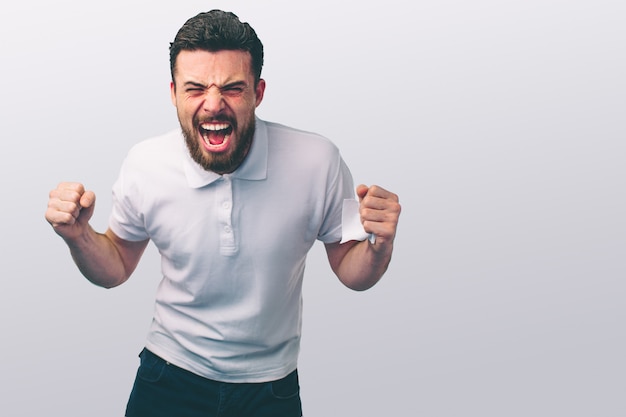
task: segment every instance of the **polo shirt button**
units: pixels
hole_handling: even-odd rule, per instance
[[[225,201],[222,203],[222,207],[225,209],[229,209],[230,207],[230,203],[229,201]]]
[[[231,229],[230,227],[226,225],[225,227],[224,225],[224,231],[227,233],[231,233]]]

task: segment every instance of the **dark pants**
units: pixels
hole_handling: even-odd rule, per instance
[[[126,417],[291,417],[302,417],[297,370],[280,380],[263,383],[224,383],[204,378],[170,364],[146,349],[140,353],[141,362],[126,410]]]

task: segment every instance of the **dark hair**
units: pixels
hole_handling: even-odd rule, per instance
[[[204,50],[213,52],[221,50],[240,50],[249,52],[251,56],[252,68],[256,84],[260,80],[264,57],[263,46],[252,27],[247,22],[241,22],[237,16],[233,13],[220,10],[213,10],[201,13],[187,20],[179,30],[174,40],[170,45],[170,69],[173,82],[176,63],[176,59],[179,53],[184,50]]]

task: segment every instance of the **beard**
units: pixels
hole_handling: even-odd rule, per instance
[[[217,117],[212,119],[212,121],[220,121],[230,123],[234,137],[229,140],[235,140],[228,152],[216,153],[206,153],[200,145],[198,137],[199,127],[204,121],[194,117],[192,123],[192,129],[186,128],[179,119],[185,141],[192,159],[204,169],[221,175],[233,172],[242,164],[251,146],[255,130],[255,119],[253,114],[246,122],[245,120],[240,129],[236,120],[225,117]]]

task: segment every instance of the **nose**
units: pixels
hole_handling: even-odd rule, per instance
[[[211,88],[207,89],[204,100],[203,105],[204,110],[208,113],[215,114],[219,113],[224,107],[224,102],[223,97],[219,88],[212,86]]]

